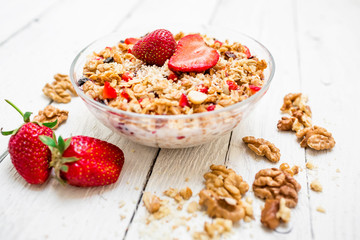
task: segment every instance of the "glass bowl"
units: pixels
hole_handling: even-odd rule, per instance
[[[166,28],[175,34],[181,30],[186,33],[197,32],[213,37],[223,42],[227,39],[231,42],[236,41],[247,46],[250,50],[251,54],[266,61],[268,66],[264,71],[264,83],[262,89],[250,97],[238,103],[218,110],[202,113],[198,113],[190,115],[150,115],[128,112],[113,108],[96,101],[84,94],[77,84],[78,80],[82,77],[83,67],[86,61],[86,57],[95,51],[99,51],[107,46],[112,46],[118,43],[119,41],[128,37],[137,37],[142,36],[148,32],[155,30],[155,28],[147,29],[137,28],[119,33],[116,33],[102,37],[89,45],[78,54],[71,65],[70,74],[71,81],[78,94],[92,114],[103,124],[118,134],[138,143],[149,146],[164,148],[180,148],[191,147],[202,144],[218,138],[234,129],[249,112],[254,108],[256,104],[264,95],[267,91],[274,75],[275,65],[273,58],[269,51],[260,43],[254,39],[237,31],[220,27],[211,27],[207,26],[184,28],[178,30],[170,26]]]

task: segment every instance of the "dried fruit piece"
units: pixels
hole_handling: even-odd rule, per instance
[[[262,87],[260,87],[253,85],[249,85],[249,87],[253,92],[257,92],[262,89],[260,88]]]
[[[190,107],[190,104],[186,95],[184,94],[182,94],[179,101],[179,105],[180,107],[184,107],[186,106]]]
[[[302,147],[309,147],[316,150],[326,150],[330,149],[334,147],[336,142],[335,141],[331,133],[329,132],[324,128],[317,126],[312,126],[314,127],[309,127],[301,130],[296,133],[296,136],[300,139],[302,139],[300,143],[301,148]]]
[[[124,98],[128,101],[130,101],[130,97],[128,93],[124,90],[120,92],[120,96]]]
[[[210,105],[207,107],[207,111],[213,111],[216,107],[216,105]]]
[[[234,81],[228,80],[226,82],[229,88],[229,90],[237,90],[238,88],[238,86]]]
[[[126,44],[135,44],[141,39],[135,38],[126,38],[124,42]]]
[[[255,179],[253,183],[253,189],[255,196],[256,196],[262,199],[276,199],[285,198],[287,206],[292,208],[296,206],[298,201],[298,193],[301,188],[300,184],[288,173],[280,170],[276,168],[271,168],[269,169],[262,169],[255,175]]]
[[[261,138],[257,139],[255,137],[251,136],[247,136],[242,138],[242,140],[246,143],[248,147],[258,155],[260,156],[264,156],[269,160],[272,162],[278,162],[280,159],[280,155],[281,157],[280,151],[275,145],[268,141]]]
[[[216,50],[207,46],[204,41],[202,37],[198,34],[190,34],[180,39],[177,46],[174,55],[170,59],[168,65],[169,69],[173,71],[188,72],[202,72],[216,65],[218,61],[220,56]]]
[[[122,74],[121,79],[127,82],[130,80],[132,80],[133,76],[133,73],[127,72],[126,72]]]
[[[176,82],[178,79],[178,77],[175,73],[171,72],[168,77],[168,79],[172,80]]]
[[[109,63],[114,62],[114,58],[113,57],[109,57],[107,58],[102,62],[106,63]]]
[[[105,82],[104,85],[103,94],[103,98],[106,99],[110,99],[115,98],[117,97],[117,93],[115,89],[112,87],[111,87],[109,82]]]
[[[159,29],[150,33],[137,42],[132,49],[132,54],[137,58],[143,61],[148,64],[152,65],[163,66],[166,60],[170,58],[174,54],[176,46],[176,42],[171,32],[167,30],[163,29]]]
[[[236,59],[237,57],[234,53],[230,51],[226,51],[225,54],[225,55],[229,60],[229,58]]]
[[[243,45],[244,49],[245,49],[244,53],[245,53],[248,59],[249,57],[250,59],[251,55],[249,48],[247,46]]]

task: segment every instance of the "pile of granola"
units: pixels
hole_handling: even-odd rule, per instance
[[[136,41],[122,41],[116,45],[102,50],[89,56],[83,69],[84,78],[80,79],[79,84],[86,95],[108,106],[130,112],[155,115],[173,115],[198,113],[216,110],[242,101],[254,94],[262,88],[264,77],[263,71],[267,66],[266,60],[260,60],[251,55],[247,47],[237,42],[231,43],[227,41],[223,43],[205,35],[201,35],[208,47],[216,49],[220,56],[215,66],[203,72],[172,72],[168,66],[168,59],[162,66],[148,65],[138,59],[132,54],[132,49]],[[110,98],[104,98],[104,86],[107,81],[117,94]],[[177,43],[185,34],[181,32],[174,36]]]

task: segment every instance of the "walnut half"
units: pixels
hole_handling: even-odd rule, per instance
[[[272,168],[268,169],[263,169],[258,172],[255,177],[255,180],[253,184],[253,189],[255,196],[256,196],[262,199],[278,199],[285,198],[287,206],[292,208],[296,206],[298,201],[298,193],[301,188],[300,184],[288,173],[280,170],[276,168]]]
[[[296,136],[300,139],[302,139],[300,143],[301,148],[302,147],[309,147],[316,150],[325,150],[330,149],[334,147],[336,142],[335,141],[331,133],[329,132],[324,128],[318,126],[314,126],[312,127],[304,128],[304,129],[296,133]]]
[[[278,162],[280,159],[280,155],[281,157],[280,151],[275,145],[268,141],[261,138],[256,139],[255,137],[251,136],[247,136],[242,138],[242,139],[252,151],[256,154],[260,156],[265,156],[269,161],[274,162]]]

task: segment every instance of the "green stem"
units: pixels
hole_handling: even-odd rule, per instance
[[[24,118],[24,115],[22,111],[18,108],[10,101],[6,99],[4,100],[9,104],[20,113],[23,118]]]

